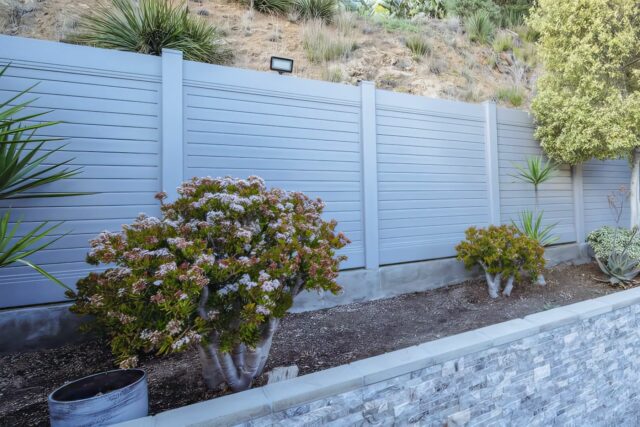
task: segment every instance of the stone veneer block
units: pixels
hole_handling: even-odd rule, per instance
[[[348,365],[361,374],[365,385],[375,383],[405,374],[414,371],[422,369],[434,363],[431,352],[427,349],[419,346],[413,346],[407,348],[354,362]]]
[[[523,319],[514,319],[509,321],[474,330],[477,332],[488,336],[491,340],[493,346],[498,346],[504,344],[529,336],[539,333],[541,327],[537,324]]]
[[[612,310],[612,305],[596,300],[588,300],[563,307],[567,310],[578,314],[580,319],[585,319],[607,313]]]
[[[598,298],[598,301],[611,305],[612,309],[617,309],[627,307],[634,304],[640,303],[640,287],[636,287],[622,292],[618,292],[614,293]]]
[[[289,380],[272,384],[262,387],[271,404],[273,411],[278,411],[286,409],[296,405],[327,397],[357,388],[363,385],[363,376],[358,370],[349,365],[345,365],[313,373]]]
[[[271,408],[270,403],[264,393],[262,388],[256,388],[239,393],[228,395],[167,411],[151,416],[123,423],[118,426],[126,427],[141,427],[152,426],[156,427],[199,426],[218,426],[231,425],[265,415],[271,414]]]
[[[492,339],[486,335],[476,331],[467,332],[425,343],[418,346],[421,350],[428,352],[432,358],[434,363],[439,363],[448,360],[454,359],[458,357],[484,350],[492,346]]]
[[[558,308],[552,309],[529,315],[524,317],[524,320],[531,322],[539,326],[541,331],[546,331],[552,329],[575,322],[577,317],[577,313],[569,310],[565,307],[560,307]]]

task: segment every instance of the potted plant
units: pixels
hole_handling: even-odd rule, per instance
[[[51,427],[65,427],[88,426],[96,427],[110,425],[146,416],[148,412],[148,394],[146,373],[139,369],[120,369],[88,376],[66,384],[52,392],[48,397],[48,403],[51,423]]]
[[[349,242],[342,233],[335,233],[336,222],[322,220],[323,203],[299,193],[267,188],[261,178],[241,179],[204,177],[185,182],[178,188],[179,198],[173,203],[161,203],[162,218],[141,215],[130,225],[125,225],[120,233],[103,233],[91,242],[88,262],[112,266],[101,273],[93,273],[78,283],[77,300],[71,311],[94,316],[96,326],[110,337],[112,351],[123,369],[136,366],[139,353],[154,352],[160,355],[184,350],[194,346],[198,348],[206,384],[212,389],[225,382],[235,391],[247,389],[264,368],[275,330],[297,295],[304,290],[339,292],[341,288],[336,284],[339,262],[345,258],[334,254]],[[167,197],[161,192],[157,197],[162,201]]]

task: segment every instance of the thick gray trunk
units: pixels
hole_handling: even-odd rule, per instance
[[[510,296],[511,292],[512,292],[514,280],[514,276],[510,276],[507,281],[507,282],[503,291],[503,295],[506,296]]]
[[[485,271],[485,275],[487,283],[489,296],[494,299],[498,297],[501,281],[501,272],[493,276],[489,273]]]
[[[639,199],[640,183],[640,153],[638,149],[633,150],[631,178],[630,183],[630,224],[631,228],[635,227],[640,225],[640,203]]]
[[[250,348],[243,344],[239,344],[230,352],[220,352],[219,339],[217,332],[211,333],[206,344],[202,344],[199,349],[199,353],[202,366],[203,377],[208,388],[213,389],[226,382],[233,391],[240,391],[248,389],[255,378],[261,374],[267,361],[272,343],[273,336],[279,324],[279,319],[271,318],[263,327],[260,340],[255,348]],[[201,317],[207,318],[206,308],[209,292],[205,286],[201,295],[198,312]]]

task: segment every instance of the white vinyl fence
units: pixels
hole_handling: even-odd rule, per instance
[[[0,83],[0,99],[5,99],[35,84],[31,111],[51,111],[44,119],[64,122],[44,131],[51,136],[63,137],[64,148],[54,156],[56,160],[74,159],[72,165],[84,167],[80,176],[52,185],[53,190],[97,192],[93,195],[68,198],[1,202],[0,208],[11,207],[13,218],[23,220],[23,232],[43,221],[65,221],[59,232],[69,234],[32,259],[71,286],[93,268],[84,262],[89,240],[102,230],[116,230],[142,212],[157,216],[159,209],[153,195],[162,189],[173,195],[180,181],[195,176],[262,176],[269,185],[300,191],[327,201],[326,218],[335,218],[352,243],[343,251],[349,258],[342,268],[376,268],[381,265],[450,257],[468,226],[510,222],[522,209],[534,207],[534,188],[513,178],[514,165],[542,152],[533,137],[533,123],[526,112],[497,108],[495,104],[469,104],[377,90],[369,81],[353,86],[301,79],[294,77],[184,61],[180,52],[168,51],[158,57],[0,35],[0,64],[12,64]],[[626,161],[592,162],[573,168],[563,166],[559,174],[540,189],[539,204],[548,223],[556,223],[561,243],[583,241],[585,233],[614,220],[607,203],[607,194],[630,181]],[[60,288],[21,265],[0,269],[0,308],[55,302],[65,299]]]

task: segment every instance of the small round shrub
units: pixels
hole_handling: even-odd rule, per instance
[[[302,19],[309,20],[319,20],[325,23],[332,23],[338,10],[338,0],[295,0],[294,8]]]
[[[68,41],[98,47],[143,53],[160,56],[164,47],[182,51],[185,59],[193,61],[209,63],[226,63],[232,58],[231,52],[223,45],[223,40],[217,29],[201,17],[191,15],[185,5],[164,0],[112,0],[108,3],[101,3],[94,9],[82,17],[78,24],[78,32],[70,36]]]
[[[526,272],[532,277],[537,277],[545,266],[544,249],[536,240],[520,233],[517,228],[511,225],[496,226],[492,225],[486,228],[469,227],[465,233],[466,239],[456,246],[457,259],[463,262],[467,270],[479,265],[485,271],[490,295],[495,298],[500,285],[501,278],[509,280],[504,294],[509,295],[511,291],[510,287],[513,282],[521,280],[522,272]]]
[[[246,180],[228,178],[216,179],[205,177],[185,182],[178,189],[179,197],[175,202],[161,204],[162,219],[141,214],[131,225],[124,225],[121,233],[104,232],[91,241],[88,263],[109,267],[102,273],[93,273],[78,282],[74,313],[94,315],[96,326],[110,337],[112,351],[122,367],[134,366],[140,353],[153,351],[159,354],[178,352],[194,345],[200,344],[203,368],[208,386],[214,387],[225,381],[235,390],[247,388],[264,366],[277,322],[291,306],[295,297],[303,290],[338,292],[340,288],[335,281],[342,258],[334,252],[349,242],[342,233],[335,233],[336,222],[322,220],[323,203],[299,193],[266,188],[261,178],[251,177]],[[234,365],[228,361],[230,352],[246,355],[240,358],[246,365]]]

